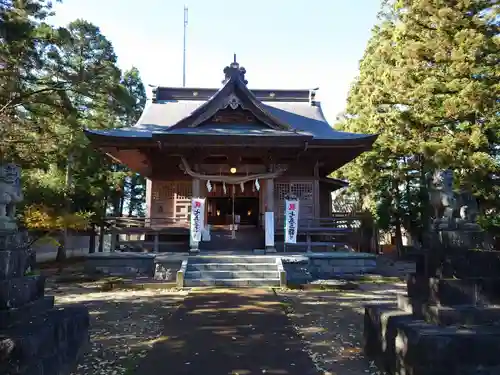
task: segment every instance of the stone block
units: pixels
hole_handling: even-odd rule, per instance
[[[12,278],[22,277],[28,265],[29,257],[29,253],[25,250],[5,250],[0,252],[0,280],[4,280]]]
[[[51,310],[43,314],[1,331],[0,336],[0,373],[8,373],[8,370],[34,367],[31,365],[58,352],[61,357],[73,357],[74,361],[78,353],[88,340],[89,317],[87,308],[78,304],[64,308]]]
[[[396,369],[395,357],[397,328],[400,323],[412,321],[412,315],[404,311],[398,309],[395,304],[379,304],[377,305],[369,305],[365,307],[364,324],[364,349],[365,355],[376,362],[377,366],[381,369],[390,371]]]
[[[481,280],[442,279],[435,278],[431,278],[416,274],[411,274],[407,281],[408,296],[413,299],[427,301],[431,304],[447,306],[468,305],[479,303],[488,303],[492,301],[484,294],[484,287],[481,286]]]
[[[456,306],[452,307],[440,306],[428,306],[425,312],[425,320],[430,323],[442,326],[459,325],[463,326],[486,325],[490,325],[497,324],[500,320],[500,306],[487,306],[483,307],[479,306]]]
[[[366,307],[365,314],[364,346],[367,357],[376,361],[379,368],[392,374],[433,375],[458,374],[497,374],[500,367],[500,358],[498,354],[500,347],[500,327],[486,326],[475,326],[464,328],[453,326],[441,327],[427,323],[421,320],[414,320],[410,314],[398,309],[393,305],[374,305]]]
[[[439,327],[414,321],[412,322],[403,322],[398,325],[395,339],[396,345],[396,368],[390,373],[419,375],[440,374],[455,374],[475,368],[484,367],[495,367],[500,365],[500,358],[498,354],[500,347],[500,327],[482,327],[478,326],[465,328],[449,327]]]
[[[36,275],[38,276],[29,276],[0,281],[0,310],[4,310],[10,308],[17,308],[42,297],[44,293],[45,278],[42,276]]]
[[[440,306],[432,305],[427,301],[420,300],[402,295],[397,295],[397,302],[398,308],[412,314],[414,319],[419,320],[423,320],[428,323],[443,326],[458,325],[462,326],[485,325],[490,325],[494,324],[500,320],[500,306],[479,306],[469,305],[447,306]]]
[[[151,254],[133,253],[119,253],[116,255],[111,253],[110,255],[104,256],[103,255],[97,256],[94,254],[88,256],[85,262],[85,272],[92,274],[93,273],[100,273],[116,275],[127,275],[154,276],[155,267],[154,258]]]
[[[306,263],[287,263],[283,262],[283,266],[286,272],[287,279],[287,283],[292,284],[302,284],[310,282],[313,278]]]
[[[451,278],[453,277],[461,279],[468,278],[494,278],[498,277],[498,269],[500,269],[500,251],[473,250],[472,250],[449,254],[439,269],[443,277],[447,278]]]
[[[26,304],[20,307],[4,310],[0,310],[0,329],[4,329],[14,325],[18,323],[23,320],[27,320],[29,321],[32,317],[40,315],[50,309],[54,307],[54,296],[46,296]]]

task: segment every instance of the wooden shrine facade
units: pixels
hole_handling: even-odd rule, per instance
[[[324,118],[315,90],[250,90],[245,79],[246,70],[235,61],[224,69],[225,76],[220,89],[156,87],[152,102],[147,106],[137,124],[128,128],[104,130],[86,130],[86,134],[94,146],[116,161],[147,177],[147,210],[150,226],[157,220],[158,225],[176,227],[187,225],[190,213],[190,198],[206,196],[209,203],[206,215],[211,216],[213,222],[224,223],[223,217],[232,211],[232,215],[247,216],[247,222],[262,228],[264,212],[273,211],[279,226],[284,213],[284,200],[287,195],[293,195],[300,200],[299,219],[305,220],[331,216],[331,192],[347,183],[328,178],[329,174],[371,147],[377,136],[336,131]]]

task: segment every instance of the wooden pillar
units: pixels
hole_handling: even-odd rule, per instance
[[[274,212],[274,179],[267,179],[266,182],[266,195],[265,193],[266,199],[266,211],[270,212]]]
[[[316,219],[320,218],[321,214],[320,207],[320,196],[319,175],[319,165],[317,161],[314,167],[313,195],[313,214],[315,219]],[[315,225],[319,225],[319,221]]]
[[[160,252],[159,251],[159,232],[155,232],[154,235],[154,246],[153,251],[156,253]]]
[[[201,193],[201,183],[200,179],[194,178],[192,180],[192,197],[195,198],[199,198]],[[199,252],[199,242],[193,240],[191,234],[189,234],[190,238],[190,252],[195,252],[195,253]]]

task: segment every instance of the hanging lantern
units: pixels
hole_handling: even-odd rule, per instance
[[[223,182],[223,192],[225,196],[227,192],[227,191],[225,182]]]
[[[255,188],[258,190],[256,191],[260,191],[260,186],[259,181],[257,178],[255,181]]]
[[[207,187],[207,191],[210,193],[212,190],[212,185],[210,181],[211,180],[207,180],[206,187]]]
[[[243,194],[244,190],[244,184],[242,181],[240,184],[241,191]]]

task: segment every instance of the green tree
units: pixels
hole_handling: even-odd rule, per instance
[[[115,164],[112,169],[121,174],[121,179],[115,184],[115,188],[111,193],[110,202],[112,206],[112,211],[114,216],[122,216],[126,210],[129,216],[135,215],[144,216],[145,190],[145,178],[134,172],[129,170],[126,166]],[[122,78],[121,83],[133,100],[130,106],[122,106],[120,116],[120,127],[127,127],[135,125],[139,119],[144,109],[147,100],[145,88],[137,68],[134,67],[124,73]]]
[[[425,174],[437,168],[450,168],[456,171],[457,187],[470,189],[485,202],[491,202],[497,192],[492,180],[498,173],[497,151],[498,147],[499,79],[497,67],[500,61],[499,40],[498,6],[491,1],[475,0],[401,0],[393,2],[384,2],[380,22],[374,29],[360,66],[360,73],[349,94],[346,118],[340,126],[346,130],[380,134],[373,151],[366,153],[340,172],[351,181],[353,187],[370,198],[372,212],[378,213],[379,221],[386,223],[398,233],[398,225],[404,225],[409,232],[422,236],[428,225],[429,218]]]

